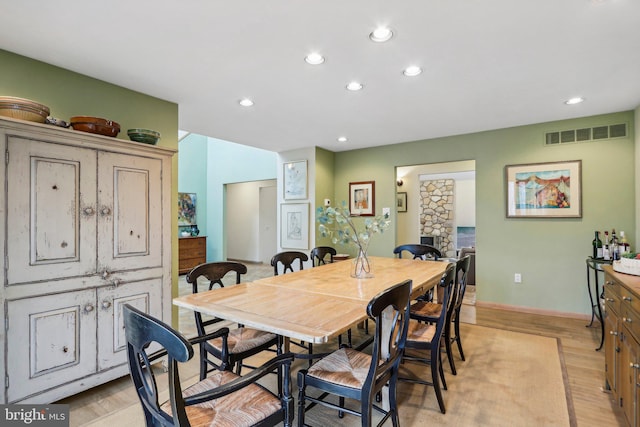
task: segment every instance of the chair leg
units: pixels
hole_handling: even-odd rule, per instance
[[[451,342],[450,323],[445,329],[444,333],[445,345],[447,356],[451,370],[453,375],[457,375],[457,370],[456,372],[455,364],[453,358]]]
[[[444,373],[442,358],[442,353],[440,352],[438,356],[438,368],[440,377],[442,384],[442,388],[447,391],[447,386],[445,378]]]
[[[345,398],[341,396],[339,398],[339,407],[344,407],[345,402]],[[338,411],[338,415],[340,419],[344,418],[344,412],[342,411]]]
[[[200,348],[200,381],[204,380],[206,377],[207,372],[206,353],[201,343]]]
[[[298,427],[304,427],[305,423],[305,391],[306,385],[303,374],[299,374],[298,377],[299,388],[298,403],[298,415],[297,419],[298,423],[297,422]]]
[[[456,317],[454,323],[455,336],[455,340],[457,344],[462,361],[465,361],[465,357],[463,351],[461,343],[460,332],[459,312],[456,312]]]
[[[440,357],[436,354],[432,354],[431,366],[431,370],[433,385],[436,395],[441,413],[445,414],[446,412],[441,389],[440,388],[439,375],[439,371],[441,364],[439,363]],[[439,354],[439,348],[438,350]]]

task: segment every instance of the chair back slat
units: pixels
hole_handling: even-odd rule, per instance
[[[397,257],[402,259],[402,252],[406,251],[412,254],[414,259],[424,259],[422,260],[430,259],[437,260],[442,257],[442,253],[436,248],[430,245],[422,244],[404,244],[406,245],[401,245],[394,248],[393,253],[399,256]]]
[[[299,262],[299,270],[303,270],[304,267],[303,262],[309,259],[305,253],[297,251],[287,251],[278,253],[272,257],[271,262],[271,266],[274,267],[274,276],[277,276],[279,273],[278,268],[278,264],[283,264],[283,269],[282,274],[286,274],[287,270],[294,273],[293,264],[297,259]]]
[[[312,266],[314,267],[318,265],[323,265],[327,263],[334,263],[334,256],[338,253],[333,247],[325,246],[320,246],[312,249],[310,253],[310,257],[312,262]],[[329,261],[326,260],[327,255],[329,255]]]

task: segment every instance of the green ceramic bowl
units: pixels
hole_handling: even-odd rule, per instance
[[[127,133],[130,139],[130,140],[134,141],[148,144],[155,145],[160,138],[160,133],[156,131],[145,129],[128,129]]]

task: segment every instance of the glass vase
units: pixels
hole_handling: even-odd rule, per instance
[[[374,277],[372,265],[371,261],[368,257],[366,251],[359,250],[357,257],[352,260],[350,275],[354,278],[361,279],[371,278]]]

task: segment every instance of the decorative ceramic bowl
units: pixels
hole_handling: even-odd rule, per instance
[[[47,117],[50,113],[49,107],[31,100],[8,96],[0,96],[0,115],[13,118],[35,122],[44,123]]]
[[[120,125],[113,121],[101,118],[86,116],[75,116],[70,119],[70,126],[75,130],[91,133],[114,137],[120,132]]]
[[[160,134],[159,132],[147,129],[128,129],[127,133],[130,139],[130,140],[134,141],[148,144],[155,145],[160,138]]]

